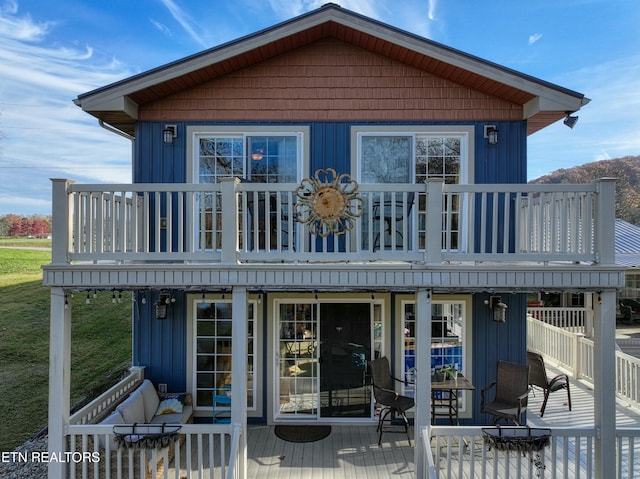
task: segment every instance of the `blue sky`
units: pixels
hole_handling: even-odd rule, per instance
[[[322,6],[326,0],[109,0],[0,0],[0,214],[50,214],[51,178],[68,178],[80,183],[129,183],[131,178],[131,142],[99,127],[96,120],[71,103],[80,94],[248,34]],[[572,131],[560,122],[529,137],[529,180],[560,168],[566,168],[598,160],[640,154],[640,3],[636,0],[495,0],[488,2],[461,0],[341,0],[341,6],[468,53],[585,94],[592,102],[581,110],[579,122]]]

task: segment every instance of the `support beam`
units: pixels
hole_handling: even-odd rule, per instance
[[[221,262],[224,264],[234,264],[237,262],[238,240],[239,237],[238,232],[238,196],[236,193],[236,188],[240,181],[238,177],[226,177],[220,179],[222,210],[222,241]]]
[[[616,291],[606,291],[598,294],[594,303],[594,423],[597,433],[595,443],[594,463],[595,467],[595,477],[617,477],[616,467],[616,375],[611,373],[616,371],[615,356],[616,345],[615,338],[616,310]]]
[[[247,323],[248,308],[247,301],[247,288],[235,286],[232,291],[232,316],[233,320],[232,331],[232,388],[231,425],[240,425],[241,431],[239,449],[238,477],[242,479],[246,478],[247,469],[247,356],[248,352],[247,341],[248,332]]]
[[[417,478],[426,477],[424,454],[424,449],[420,439],[420,431],[430,424],[431,370],[431,325],[432,319],[431,296],[431,290],[419,289],[416,296],[416,315],[415,364],[416,372],[415,399],[416,405],[414,419],[414,459]]]
[[[66,427],[69,423],[70,405],[70,372],[71,350],[71,307],[65,308],[66,299],[64,290],[60,288],[52,288],[50,304],[50,345],[49,368],[48,449],[50,457],[55,454],[59,457],[68,450],[65,438]],[[64,479],[66,475],[66,464],[62,461],[51,461],[48,465],[48,479]]]

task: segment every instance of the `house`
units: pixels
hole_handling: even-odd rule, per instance
[[[604,179],[590,185],[526,185],[526,138],[558,120],[568,119],[589,101],[584,95],[430,41],[328,3],[318,9],[256,33],[79,96],[74,102],[104,127],[131,139],[133,146],[133,185],[82,185],[66,179],[53,180],[53,260],[44,267],[44,284],[51,288],[50,450],[62,450],[70,431],[79,436],[82,425],[69,416],[70,292],[133,290],[133,362],[156,385],[193,394],[196,422],[211,422],[216,394],[232,388],[231,423],[238,428],[239,471],[246,453],[246,423],[342,424],[375,427],[376,412],[366,374],[366,360],[387,355],[396,376],[416,380],[401,387],[420,404],[412,414],[416,434],[429,423],[430,371],[442,364],[455,365],[477,387],[460,398],[461,424],[487,424],[490,419],[480,412],[479,389],[494,380],[497,360],[525,362],[527,292],[542,291],[598,292],[596,311],[596,467],[599,472],[613,466],[616,428],[610,421],[614,377],[602,373],[613,364],[615,293],[624,283],[624,270],[615,265],[613,242],[614,181]],[[64,477],[68,465],[51,462],[50,478]],[[506,317],[495,314],[495,301],[507,306]],[[420,478],[423,449],[415,447]]]

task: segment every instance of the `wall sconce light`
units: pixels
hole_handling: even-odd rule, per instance
[[[506,322],[506,310],[508,307],[502,300],[500,296],[495,296],[491,295],[489,299],[488,304],[491,309],[493,309],[493,320],[496,322],[502,322],[502,323]]]
[[[566,116],[563,122],[566,126],[572,129],[573,129],[579,118],[578,116],[571,116],[570,113],[572,112],[566,112]]]
[[[496,126],[494,125],[485,125],[484,128],[484,138],[486,138],[489,144],[494,145],[498,143],[498,130]]]
[[[173,298],[171,294],[166,292],[161,292],[159,299],[155,304],[155,315],[156,319],[162,320],[167,318],[167,312],[168,308],[172,306],[175,302],[175,298]]]
[[[165,125],[165,126],[162,132],[163,138],[163,143],[168,144],[172,144],[175,137],[176,139],[177,135],[177,126],[175,125]]]
[[[260,148],[257,148],[251,155],[251,159],[255,161],[259,161],[263,159],[264,153],[264,149]]]

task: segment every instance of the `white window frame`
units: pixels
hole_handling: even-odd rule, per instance
[[[384,356],[389,347],[390,325],[389,317],[387,308],[390,303],[390,296],[386,294],[379,294],[375,295],[356,293],[343,296],[323,295],[315,295],[311,297],[307,294],[286,293],[271,295],[269,318],[269,332],[273,363],[267,374],[268,382],[273,385],[271,391],[271,398],[272,406],[269,413],[268,421],[283,423],[297,419],[303,419],[315,422],[370,422],[378,420],[373,413],[369,418],[323,418],[319,408],[316,414],[310,414],[301,416],[282,414],[279,409],[279,380],[279,349],[280,341],[279,328],[280,324],[279,320],[280,306],[284,304],[312,304],[316,307],[328,303],[370,303],[371,351],[374,356],[378,345],[380,357]],[[381,324],[381,329],[378,342],[376,342],[375,308],[378,308]],[[319,334],[320,313],[316,319]],[[320,374],[317,378],[319,391]],[[323,339],[318,337],[319,342]]]
[[[187,391],[191,391],[193,398],[194,412],[200,417],[211,417],[213,412],[212,407],[206,406],[197,407],[197,329],[196,304],[204,300],[213,303],[232,303],[232,295],[212,294],[196,295],[188,295],[187,304],[187,372]],[[247,303],[252,304],[254,313],[253,322],[253,356],[254,360],[253,377],[253,385],[251,389],[247,384],[247,393],[252,392],[254,405],[246,407],[251,416],[262,416],[262,401],[258,395],[258,387],[262,381],[263,374],[262,369],[259,365],[262,354],[261,340],[262,336],[262,322],[258,319],[262,317],[262,304],[260,296],[251,295]]]
[[[472,295],[434,295],[431,304],[448,304],[455,303],[463,305],[463,329],[461,337],[462,346],[463,368],[463,374],[467,379],[472,380],[473,376],[472,351],[472,328],[473,324],[472,311]],[[416,300],[414,296],[408,295],[404,295],[397,298],[396,323],[395,328],[397,340],[397,351],[396,360],[400,367],[398,371],[398,377],[403,378],[408,377],[408,373],[405,369],[405,336],[404,332],[405,328],[405,320],[404,315],[405,309],[405,305],[410,304],[416,305]],[[461,418],[471,418],[471,394],[462,391],[462,400],[459,412]],[[403,386],[403,392],[407,392],[405,386]],[[429,362],[431,355],[429,352]]]
[[[187,173],[186,182],[199,184],[199,138],[220,136],[225,137],[237,137],[243,139],[243,149],[245,161],[249,161],[246,146],[248,137],[263,136],[294,136],[298,138],[296,168],[297,182],[307,175],[309,170],[309,147],[310,127],[301,125],[295,125],[277,126],[273,125],[255,126],[244,125],[228,126],[206,125],[192,125],[187,127],[187,153],[186,157],[187,163]],[[248,164],[245,163],[245,175],[249,172]]]
[[[362,156],[361,139],[367,136],[408,136],[412,138],[411,166],[411,184],[416,182],[416,138],[421,137],[431,138],[454,137],[460,138],[460,169],[459,184],[473,184],[475,157],[474,153],[475,135],[473,125],[357,125],[351,127],[351,170],[358,182],[362,182]],[[472,219],[469,213],[469,203],[461,197],[460,201],[459,224],[459,237],[458,244],[463,246],[462,252],[468,243],[468,236],[471,232]],[[418,233],[417,228],[413,228],[413,244],[418,244]],[[412,216],[415,221],[417,214],[417,208],[413,208]]]

